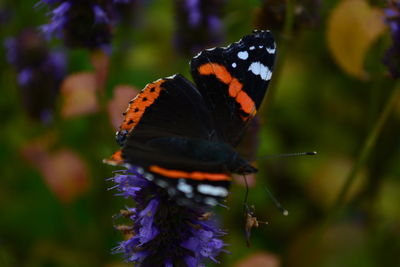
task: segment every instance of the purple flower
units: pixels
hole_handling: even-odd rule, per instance
[[[200,9],[200,0],[187,0],[185,4],[186,4],[186,8],[188,15],[188,21],[190,26],[195,27],[199,25],[201,18],[202,15]]]
[[[222,11],[226,0],[214,0],[210,1],[200,0],[176,0],[175,3],[176,23],[177,27],[175,35],[175,42],[178,51],[184,54],[191,55],[196,53],[206,48],[218,45],[223,41],[224,29],[221,21]]]
[[[110,21],[105,11],[98,5],[94,5],[93,7],[93,11],[95,16],[95,23],[98,24],[105,24],[110,23]]]
[[[33,77],[33,73],[32,69],[28,68],[24,68],[26,69],[22,69],[18,74],[18,82],[20,86],[28,86],[31,81],[32,81]]]
[[[48,5],[52,10],[48,13],[51,21],[47,24],[40,27],[48,39],[54,36],[62,39],[66,45],[72,48],[77,48],[81,47],[91,49],[101,48],[107,51],[109,50],[112,34],[112,29],[114,26],[116,18],[116,13],[115,4],[127,3],[131,0],[110,0],[106,1],[102,0],[89,0],[85,1],[73,0],[41,0],[38,4],[39,6]]]
[[[392,46],[387,50],[385,55],[383,59],[384,64],[387,66],[391,75],[396,78],[400,77],[400,1],[396,0],[388,1],[388,6],[385,10],[386,22],[389,27],[392,40]]]
[[[26,29],[18,36],[14,38],[10,38],[6,39],[5,44],[7,61],[13,66],[17,73],[17,82],[20,87],[22,100],[24,106],[31,118],[47,123],[51,121],[51,115],[54,107],[60,84],[66,72],[66,62],[65,55],[60,52],[50,52],[47,47],[45,40],[41,33],[32,29]]]
[[[59,5],[59,6],[49,13],[52,17],[52,22],[41,27],[42,31],[46,34],[47,39],[51,39],[52,35],[56,35],[59,37],[63,36],[62,35],[62,30],[68,20],[67,19],[67,13],[71,6],[71,3],[67,2],[65,2]]]
[[[114,176],[113,180],[116,184],[115,188],[118,190],[120,195],[126,198],[133,199],[136,203],[136,207],[128,209],[126,217],[130,220],[133,225],[130,238],[120,243],[115,251],[124,253],[126,261],[135,263],[135,266],[147,267],[154,266],[183,266],[194,267],[203,266],[202,262],[207,259],[217,262],[216,258],[221,251],[227,252],[223,249],[226,245],[220,238],[224,233],[216,227],[214,223],[210,221],[203,208],[197,207],[179,206],[169,195],[164,189],[147,180],[139,173],[137,168],[133,167]]]

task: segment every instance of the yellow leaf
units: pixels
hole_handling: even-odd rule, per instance
[[[372,43],[383,33],[385,26],[383,19],[383,12],[381,9],[369,6],[365,0],[342,0],[334,9],[328,21],[327,30],[327,39],[329,48],[338,65],[349,74],[360,79],[366,79],[367,75],[363,67],[365,55]]]
[[[61,86],[62,102],[61,114],[64,118],[68,118],[81,115],[89,114],[97,112],[99,108],[97,100],[96,91],[97,84],[95,74],[87,72],[83,72],[70,75],[64,80]]]

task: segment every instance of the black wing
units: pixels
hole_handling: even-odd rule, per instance
[[[214,48],[202,52],[191,60],[191,72],[198,89],[203,96],[210,110],[215,121],[216,128],[219,136],[222,140],[236,146],[240,140],[244,131],[247,126],[249,121],[254,117],[261,103],[266,91],[271,78],[276,50],[276,45],[270,31],[255,31],[253,34],[245,36],[239,41],[230,45],[225,48]]]
[[[129,134],[130,140],[139,141],[144,141],[161,136],[179,136],[197,139],[213,139],[213,129],[214,129],[211,115],[205,104],[202,96],[192,83],[179,74],[170,77],[161,79],[149,84],[131,101],[125,113],[125,117],[117,134],[117,142],[122,146]]]
[[[114,159],[108,160],[109,163],[121,163],[139,166],[143,172],[144,177],[167,190],[170,195],[175,197],[184,204],[196,202],[211,205],[215,205],[228,194],[228,187],[231,179],[226,166],[227,158],[235,152],[222,144],[217,146],[213,120],[202,96],[193,84],[179,74],[169,78],[164,78],[146,86],[141,92],[130,104],[125,114],[125,118],[117,135],[117,140],[122,146],[122,152],[114,154]]]

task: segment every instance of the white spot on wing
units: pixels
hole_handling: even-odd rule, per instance
[[[232,63],[232,67],[235,68],[237,67],[237,65],[234,61],[234,63]]]
[[[197,186],[197,190],[201,193],[207,195],[209,195],[221,197],[225,197],[228,195],[228,191],[225,187],[219,186],[214,186],[206,184],[201,184]]]
[[[254,50],[255,48],[255,46],[251,46],[250,48],[249,46],[249,50]]]
[[[149,173],[145,173],[144,176],[147,180],[151,181],[155,178],[154,177],[153,175]]]
[[[269,54],[274,54],[276,51],[276,45],[275,42],[271,48],[267,47],[266,49]]]
[[[247,51],[239,51],[237,55],[239,59],[246,60],[248,57],[249,56]]]
[[[260,62],[253,62],[249,67],[249,69],[248,70],[252,72],[255,75],[259,75],[263,80],[268,81],[271,79],[272,74],[271,70]]]
[[[188,194],[192,193],[193,189],[191,185],[187,184],[185,180],[184,179],[180,179],[177,186],[178,190],[179,190],[184,193]]]

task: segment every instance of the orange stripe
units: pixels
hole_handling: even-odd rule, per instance
[[[162,79],[156,82],[151,83],[144,88],[130,103],[125,113],[125,117],[120,127],[120,130],[126,130],[129,132],[138,124],[144,113],[147,107],[153,104],[154,102],[159,96],[162,89],[161,85],[165,80]]]
[[[232,77],[225,67],[219,64],[213,63],[206,63],[208,64],[201,65],[198,70],[201,75],[214,75],[225,84],[229,84],[231,82],[232,78]]]
[[[233,78],[225,67],[219,64],[213,63],[207,63],[200,66],[198,70],[201,75],[215,75],[219,80],[225,84],[229,85],[229,95],[233,98],[240,104],[241,108],[244,112],[248,114],[252,117],[256,114],[256,110],[254,101],[250,98],[246,92],[241,89],[243,89],[243,85],[240,81],[235,78]],[[249,117],[241,116],[242,120],[247,120]]]
[[[151,172],[165,176],[169,178],[187,178],[195,180],[200,180],[225,181],[229,181],[232,179],[227,174],[223,173],[218,173],[196,172],[188,172],[177,170],[172,170],[163,168],[156,165],[152,165],[149,169]]]
[[[236,101],[240,104],[242,109],[245,113],[250,114],[255,110],[255,105],[251,98],[243,91],[240,91],[237,96],[236,99]]]
[[[229,86],[229,95],[234,98],[236,98],[240,91],[242,91],[242,85],[238,80],[234,78],[231,82]]]

